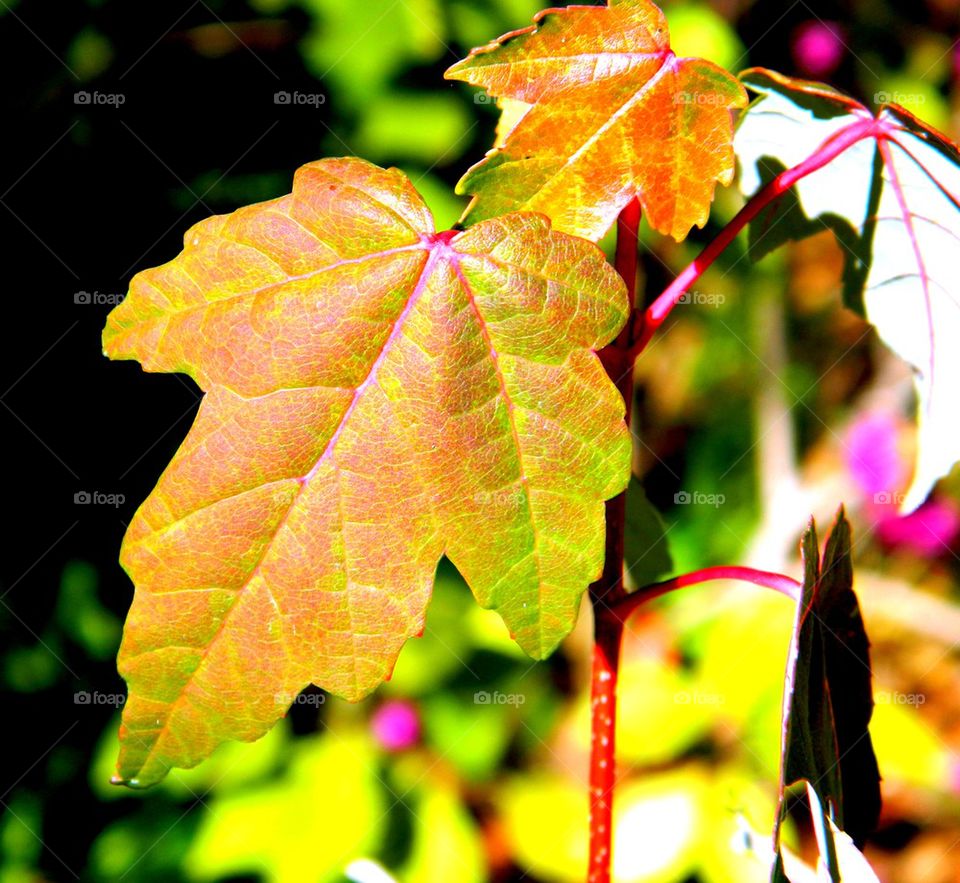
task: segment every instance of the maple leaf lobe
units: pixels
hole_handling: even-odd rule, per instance
[[[422,631],[436,564],[445,553],[459,569],[482,605],[497,609],[523,648],[538,658],[549,653],[573,625],[579,596],[603,566],[603,501],[623,489],[629,475],[629,440],[622,401],[593,352],[614,337],[628,315],[624,286],[595,245],[553,230],[543,215],[518,213],[437,235],[425,205],[403,174],[354,159],[313,162],[296,173],[293,194],[195,224],[177,259],[135,277],[128,298],[109,316],[103,343],[111,358],[138,358],[147,370],[185,371],[206,391],[193,428],[128,529],[120,559],[136,586],[118,664],[129,685],[118,772],[121,779],[150,785],[172,766],[193,766],[226,739],[252,740],[265,733],[309,682],[357,700],[388,676],[405,639]]]
[[[448,70],[445,76],[480,86],[501,100],[526,102],[532,105],[498,141],[498,145],[462,177],[457,191],[474,195],[464,219],[475,220],[517,209],[541,211],[552,218],[555,228],[597,240],[608,230],[621,209],[636,195],[653,227],[681,240],[692,226],[706,223],[716,183],[730,184],[735,170],[732,110],[746,105],[746,93],[737,80],[709,61],[677,58],[671,50],[663,12],[647,0],[615,0],[605,7],[574,6],[541,12],[530,26],[475,50]]]

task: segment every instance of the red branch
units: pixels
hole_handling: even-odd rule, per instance
[[[606,502],[606,539],[604,567],[601,578],[590,587],[595,627],[591,688],[590,836],[589,883],[609,883],[612,847],[612,801],[616,779],[615,740],[617,677],[623,626],[600,613],[625,595],[623,584],[624,538],[626,510],[626,492]],[[630,425],[633,396],[633,336],[636,293],[638,234],[641,212],[639,201],[635,197],[621,212],[617,221],[615,267],[626,285],[631,315],[615,342],[600,352],[605,369],[624,399],[626,424]]]
[[[589,813],[590,831],[588,883],[609,883],[611,874],[612,850],[612,808],[616,779],[615,731],[617,712],[617,689],[619,662],[623,631],[622,623],[596,612],[591,684],[591,751],[589,785]]]
[[[622,638],[626,620],[640,605],[673,590],[714,580],[736,579],[771,588],[799,603],[803,591],[800,582],[785,575],[738,566],[721,566],[703,569],[650,585],[632,594],[620,596],[605,605],[594,596],[595,640],[593,651],[591,688],[591,756],[589,790],[590,806],[590,849],[588,883],[609,883],[612,858],[612,805],[616,779],[615,748],[615,730],[617,711],[617,682]]]
[[[590,844],[588,883],[610,883],[612,856],[612,799],[616,782],[615,741],[618,671],[624,621],[639,605],[672,590],[714,579],[741,579],[769,587],[798,600],[801,585],[787,576],[738,567],[709,568],[652,585],[627,597],[623,585],[623,569],[626,493],[606,502],[606,540],[603,576],[590,587],[595,633],[591,685]],[[864,137],[884,137],[875,119],[861,119],[833,134],[805,161],[779,175],[757,192],[712,242],[677,277],[641,316],[636,311],[636,287],[638,230],[642,210],[636,197],[618,215],[615,267],[627,287],[631,316],[615,342],[600,352],[605,369],[623,397],[629,427],[633,397],[633,363],[685,292],[763,209],[789,190],[797,181],[823,167]]]
[[[874,118],[860,120],[833,134],[807,159],[795,166],[782,172],[756,193],[693,262],[687,266],[638,319],[634,335],[636,341],[632,355],[637,355],[644,349],[657,329],[661,326],[672,309],[689,288],[733,241],[743,228],[767,206],[785,193],[798,181],[826,165],[854,144],[866,137],[883,138],[883,132]]]
[[[606,618],[623,624],[638,607],[647,602],[677,589],[717,580],[735,580],[748,582],[769,588],[782,594],[799,603],[801,596],[802,586],[797,580],[782,574],[739,566],[714,566],[688,573],[662,582],[651,584],[614,602],[604,613]]]

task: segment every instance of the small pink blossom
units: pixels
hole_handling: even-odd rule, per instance
[[[960,512],[955,503],[947,499],[931,499],[911,513],[901,517],[899,510],[904,491],[909,482],[910,466],[901,449],[899,439],[903,426],[897,418],[887,413],[875,412],[863,415],[852,426],[845,441],[847,468],[864,495],[864,506],[867,517],[873,522],[876,535],[885,546],[904,549],[922,557],[933,557],[946,551],[960,537]]]
[[[796,27],[792,37],[792,52],[794,61],[797,67],[804,75],[823,79],[833,73],[842,61],[845,49],[842,29],[837,23],[809,20]]]
[[[932,557],[943,553],[955,542],[960,532],[960,513],[952,502],[945,500],[930,500],[915,511],[903,517],[894,516],[881,519],[876,528],[877,535],[885,545],[904,548],[921,557]]]
[[[902,491],[909,479],[909,473],[898,445],[900,423],[894,416],[882,412],[869,412],[858,418],[851,427],[845,440],[845,450],[848,470],[865,495],[878,504],[885,502],[886,497],[892,502],[898,491]]]
[[[420,734],[420,721],[416,710],[411,703],[400,700],[392,700],[383,704],[374,712],[371,722],[372,732],[379,743],[389,751],[401,751],[410,747],[418,741]]]

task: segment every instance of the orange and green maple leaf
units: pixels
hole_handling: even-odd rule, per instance
[[[650,0],[611,0],[606,7],[573,6],[540,12],[530,27],[504,35],[450,68],[445,76],[483,87],[491,96],[532,105],[496,147],[461,179],[457,191],[474,195],[464,219],[474,221],[518,209],[542,212],[551,218],[555,229],[598,240],[632,198],[638,197],[652,227],[681,241],[693,226],[706,223],[716,183],[730,184],[735,170],[732,110],[747,105],[746,93],[734,77],[712,63],[699,58],[679,58],[671,51],[665,17]]]
[[[573,627],[581,594],[603,567],[604,500],[625,489],[631,450],[622,400],[593,352],[614,337],[628,316],[625,288],[596,245],[553,230],[545,216],[520,212],[477,224],[464,232],[435,233],[427,206],[404,175],[354,158],[314,162],[297,171],[292,194],[200,222],[186,233],[184,251],[173,261],[135,276],[127,299],[109,315],[103,345],[111,359],[138,359],[146,370],[188,373],[205,392],[195,424],[127,531],[120,559],[137,586],[118,660],[130,691],[123,718],[118,780],[141,786],[157,781],[172,766],[193,766],[226,739],[255,740],[283,715],[296,693],[311,682],[349,699],[360,699],[389,675],[405,639],[421,632],[438,560],[445,554],[459,568],[481,605],[497,609],[520,645],[534,657],[546,656]]]

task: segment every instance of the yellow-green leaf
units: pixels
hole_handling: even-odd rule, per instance
[[[353,158],[314,162],[297,171],[292,194],[201,222],[188,231],[177,259],[135,277],[128,297],[109,317],[103,343],[112,359],[138,359],[147,370],[188,372],[206,393],[187,439],[130,525],[120,558],[137,586],[118,662],[130,689],[123,720],[119,780],[150,785],[172,766],[193,766],[226,739],[255,740],[283,715],[297,692],[311,682],[349,699],[360,699],[387,677],[406,638],[421,633],[437,562],[445,554],[459,568],[482,606],[496,608],[521,646],[535,657],[547,656],[574,625],[580,594],[602,569],[605,500],[623,490],[629,478],[629,440],[622,401],[593,351],[614,338],[628,313],[624,286],[595,245],[552,230],[545,216],[519,212],[460,232],[436,233],[424,202],[403,175]]]

